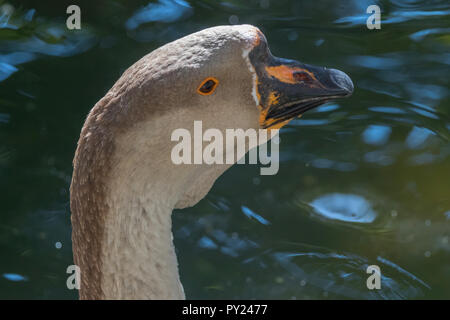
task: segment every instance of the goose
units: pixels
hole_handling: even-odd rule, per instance
[[[172,209],[192,206],[205,197],[215,180],[233,164],[174,164],[171,160],[171,133],[178,128],[192,128],[194,121],[202,121],[204,128],[215,128],[224,131],[228,128],[256,129],[278,129],[305,112],[332,99],[351,96],[354,84],[343,71],[309,65],[293,60],[277,58],[271,54],[266,38],[257,27],[249,25],[211,27],[189,35],[160,47],[142,58],[126,70],[104,97],[97,102],[87,116],[79,138],[73,162],[73,174],[70,189],[70,199],[74,263],[80,268],[79,299],[186,299],[180,280],[172,233]]]

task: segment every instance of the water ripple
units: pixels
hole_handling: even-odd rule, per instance
[[[450,14],[450,10],[439,10],[431,11],[413,10],[408,11],[396,11],[391,13],[391,15],[386,17],[383,14],[381,22],[383,24],[391,24],[400,23],[413,20],[422,19],[433,17],[446,16]],[[370,15],[365,13],[364,14],[342,17],[335,20],[334,23],[341,24],[345,24],[348,26],[366,25],[366,21]]]
[[[372,264],[369,259],[354,254],[344,253],[322,252],[280,252],[272,254],[275,260],[292,275],[296,278],[311,286],[319,288],[324,291],[332,293],[339,297],[343,297],[355,299],[410,299],[423,297],[425,291],[429,290],[430,286],[414,275],[388,260],[380,257],[377,258],[377,263],[381,270],[381,289],[377,290],[368,290],[365,286],[368,274],[366,272],[368,266]],[[323,269],[324,265],[328,266]]]
[[[269,225],[270,223],[270,222],[250,209],[249,208],[245,206],[241,206],[241,209],[244,214],[249,218],[252,218],[264,225]]]
[[[136,11],[133,16],[128,19],[125,24],[126,29],[131,30],[135,30],[141,25],[146,23],[159,21],[168,23],[173,22],[192,14],[192,7],[186,1],[182,0],[159,0],[159,3],[151,3],[144,7]]]
[[[10,281],[16,282],[27,281],[28,279],[28,278],[19,274],[13,273],[4,273],[2,276],[6,279]]]

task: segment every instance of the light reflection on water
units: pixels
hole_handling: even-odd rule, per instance
[[[236,21],[258,25],[267,36],[274,54],[308,63],[341,69],[352,77],[356,89],[352,98],[326,104],[290,123],[281,133],[280,172],[275,176],[259,176],[259,167],[235,166],[219,179],[206,198],[193,208],[177,211],[174,216],[174,235],[183,282],[188,298],[365,298],[369,299],[450,298],[450,287],[444,282],[450,275],[446,261],[450,261],[450,193],[449,94],[448,75],[450,71],[448,5],[445,1],[379,1],[383,11],[382,30],[372,32],[365,29],[367,7],[372,1],[348,1],[339,6],[333,1],[209,1],[162,0],[144,5],[132,0],[125,6],[118,0],[110,7],[98,9],[96,3],[88,6],[100,16],[84,20],[82,30],[69,32],[64,26],[64,17],[54,17],[49,3],[36,8],[13,4],[14,11],[0,11],[0,190],[3,194],[0,227],[0,297],[43,298],[74,298],[75,294],[65,288],[65,267],[72,264],[68,196],[73,153],[82,123],[88,111],[129,65],[153,49],[171,40],[206,27]],[[382,291],[369,291],[365,287],[367,265],[378,264],[382,272]],[[63,243],[59,250],[54,248],[57,242]]]
[[[125,26],[128,30],[133,30],[137,28],[141,25],[146,23],[159,21],[168,23],[176,21],[183,17],[188,16],[192,11],[191,6],[186,2],[182,0],[159,0],[159,3],[151,3],[144,7],[138,10],[126,21]]]
[[[366,144],[377,145],[383,145],[387,142],[388,142],[392,130],[390,126],[380,125],[369,125],[365,130],[362,135],[363,140]]]
[[[35,17],[36,10],[32,9],[22,12],[10,5],[7,11],[4,9],[7,4],[0,6],[0,30],[8,31],[7,36],[1,39],[0,52],[0,81],[3,81],[19,70],[18,66],[36,59],[45,55],[66,57],[82,53],[91,48],[96,42],[96,36],[88,30],[69,31],[65,26],[57,23],[44,21]],[[32,29],[31,34],[28,29]]]
[[[310,204],[318,214],[328,219],[337,220],[346,222],[363,223],[370,223],[374,221],[376,217],[376,213],[372,209],[370,202],[358,195],[333,193],[321,196],[318,198],[313,200]]]

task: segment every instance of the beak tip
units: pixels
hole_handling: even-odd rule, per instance
[[[350,96],[353,92],[354,90],[354,86],[352,81],[348,75],[341,71],[336,69],[330,69],[330,76],[332,80],[339,88],[343,89],[346,93],[346,95]]]

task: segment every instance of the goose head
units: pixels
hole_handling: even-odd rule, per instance
[[[71,201],[74,260],[81,269],[81,298],[117,297],[182,297],[181,291],[171,279],[178,278],[176,262],[172,248],[170,216],[172,209],[192,206],[205,196],[214,182],[230,165],[208,164],[176,165],[171,160],[171,134],[182,127],[193,132],[194,121],[202,121],[203,131],[213,127],[225,133],[225,129],[278,129],[306,111],[330,100],[351,95],[354,88],[350,78],[341,71],[308,65],[297,61],[278,58],[271,54],[265,37],[258,28],[249,25],[213,27],[187,36],[158,48],[131,66],[90,112],[82,130],[74,160],[74,170],[71,187]],[[143,270],[138,260],[147,261]],[[141,295],[134,294],[140,290],[146,292]]]

